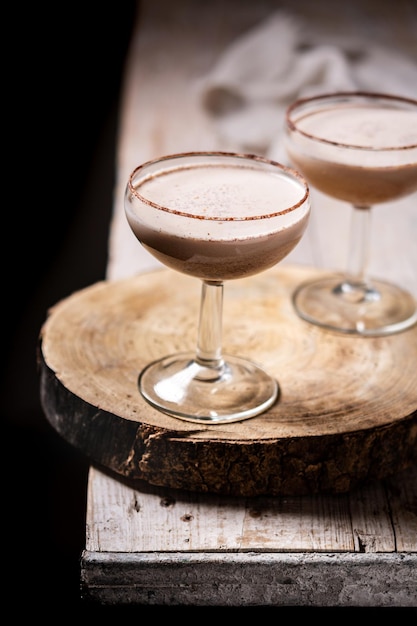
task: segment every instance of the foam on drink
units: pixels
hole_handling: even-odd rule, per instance
[[[291,161],[306,177],[312,185],[327,194],[358,206],[368,206],[401,198],[417,190],[417,110],[399,109],[363,103],[323,107],[318,111],[303,111],[295,122],[298,131],[289,130],[287,148]]]

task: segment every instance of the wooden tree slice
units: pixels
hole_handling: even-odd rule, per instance
[[[281,389],[278,402],[263,415],[232,424],[200,425],[165,415],[149,405],[139,394],[137,383],[139,371],[151,360],[178,351],[195,350],[201,285],[199,281],[165,269],[114,282],[100,282],[70,296],[52,308],[40,332],[39,355],[41,398],[47,418],[60,435],[100,465],[128,479],[142,479],[154,485],[239,496],[274,495],[303,495],[322,492],[342,493],[367,480],[386,477],[417,462],[417,327],[388,337],[362,338],[326,331],[300,320],[291,306],[291,293],[300,282],[317,276],[317,270],[285,265],[252,277],[225,284],[223,338],[224,352],[252,358],[277,378]]]

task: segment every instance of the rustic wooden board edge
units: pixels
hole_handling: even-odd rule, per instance
[[[336,559],[334,554],[238,553],[215,554],[209,553],[178,554],[174,553],[98,553],[84,551],[81,556],[81,584],[83,597],[107,605],[118,604],[220,606],[289,606],[412,607],[417,605],[417,554],[338,554]]]
[[[410,433],[417,439],[417,411],[405,419],[390,426],[328,436],[296,439],[272,440],[268,442],[241,442],[196,440],[191,443],[182,433],[162,430],[143,423],[126,420],[87,403],[65,388],[43,360],[40,341],[38,357],[41,402],[48,421],[62,437],[96,463],[129,480],[140,479],[154,485],[201,492],[235,496],[282,495],[310,495],[316,493],[344,493],[370,480],[381,479],[406,469],[417,461],[417,446],[410,441]]]
[[[176,351],[178,328],[186,332],[191,307],[196,307],[193,280],[177,275],[174,289],[171,270],[152,272],[125,280],[99,283],[72,295],[54,307],[41,330],[38,349],[42,407],[51,425],[66,439],[96,463],[126,478],[144,480],[153,485],[233,496],[280,495],[307,495],[317,493],[344,493],[368,480],[384,478],[405,469],[417,460],[417,402],[414,361],[417,347],[409,338],[417,338],[417,328],[390,338],[370,339],[343,337],[321,331],[298,319],[291,305],[290,293],[299,281],[316,273],[312,268],[288,266],[284,268],[273,268],[259,276],[231,284],[229,290],[229,312],[238,315],[243,303],[250,299],[252,313],[239,322],[237,346],[251,348],[254,359],[270,358],[270,365],[287,376],[284,397],[268,411],[254,419],[221,427],[189,423],[167,416],[151,407],[140,397],[137,387],[137,375],[141,366],[152,358],[155,345],[165,353]],[[282,341],[282,325],[291,336]],[[300,359],[303,369],[299,376]]]

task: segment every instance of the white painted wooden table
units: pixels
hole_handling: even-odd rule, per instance
[[[406,607],[417,606],[417,468],[341,496],[232,498],[183,492],[147,485],[133,487],[93,466],[89,475],[85,549],[80,560],[83,595],[104,604],[243,606],[355,606]],[[170,2],[145,0],[142,6],[127,65],[121,112],[113,222],[110,230],[108,280],[114,280],[155,268],[158,264],[140,247],[127,226],[123,211],[123,193],[129,172],[140,162],[163,154],[198,149],[240,149],[219,137],[210,117],[204,111],[194,86],[197,79],[209,70],[231,40],[271,12],[278,3],[235,0],[204,2],[185,0]],[[417,197],[412,198],[375,209],[371,273],[396,281],[417,295]],[[336,30],[350,27],[348,18],[354,21],[356,31],[394,40],[413,58],[417,16],[408,2],[397,1],[391,11],[379,2],[350,3],[342,19],[323,11],[323,3],[296,2],[286,3],[301,14],[307,11],[312,29],[318,21]],[[344,269],[350,208],[313,192],[314,217],[302,242],[284,262]],[[339,14],[344,5],[332,3]]]

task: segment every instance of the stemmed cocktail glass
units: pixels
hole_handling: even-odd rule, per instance
[[[348,267],[345,274],[329,276],[299,286],[293,297],[295,309],[302,318],[321,327],[352,334],[368,336],[386,335],[407,329],[417,322],[417,304],[415,298],[401,287],[381,280],[371,280],[367,274],[369,246],[371,208],[376,205],[406,197],[417,190],[417,101],[395,95],[357,92],[320,95],[298,100],[288,107],[286,118],[286,148],[292,164],[306,177],[310,184],[329,196],[348,202],[353,206],[353,214]],[[340,237],[343,233],[334,234]]]
[[[139,389],[144,398],[153,406],[170,415],[190,421],[210,424],[231,422],[250,418],[268,409],[277,400],[279,389],[278,382],[258,365],[243,357],[222,354],[222,310],[224,281],[247,277],[263,271],[281,261],[298,243],[307,225],[310,209],[308,187],[303,177],[292,169],[258,156],[220,152],[195,152],[166,156],[140,165],[130,175],[125,192],[125,209],[128,222],[139,242],[162,263],[176,271],[201,279],[202,285],[197,351],[164,356],[146,366],[139,376]]]

